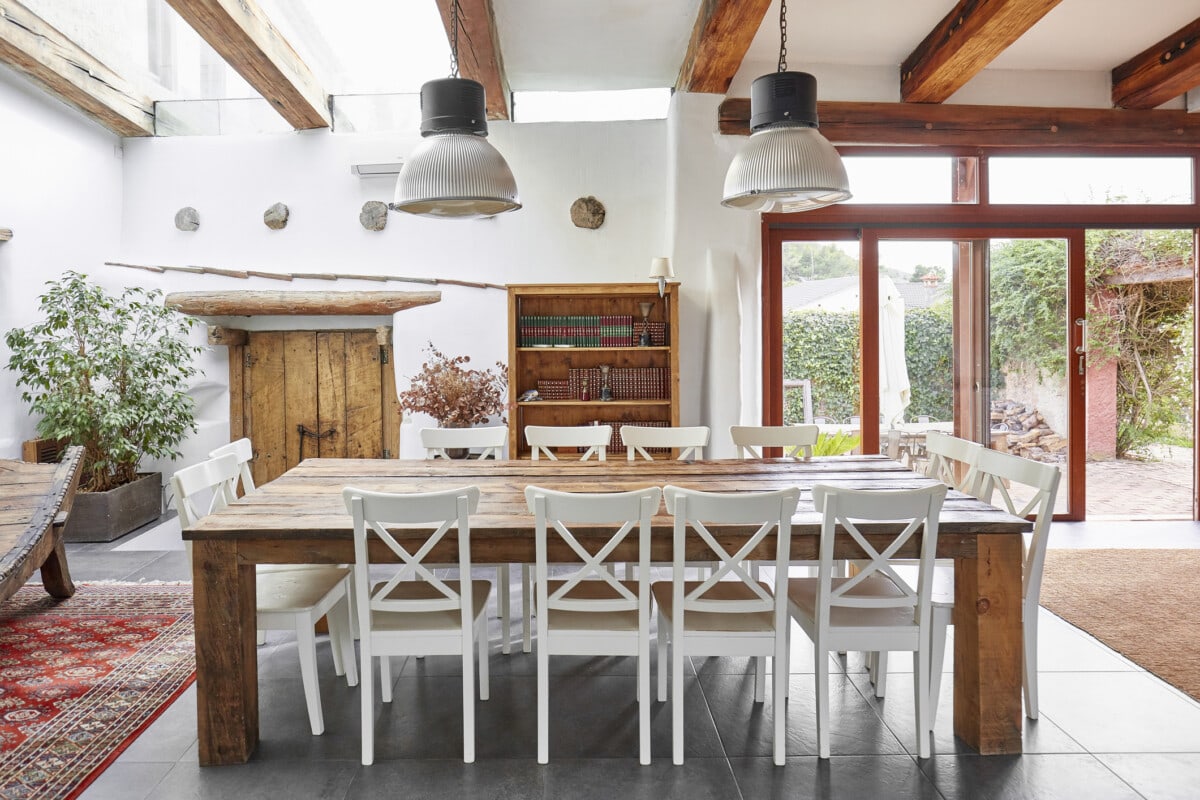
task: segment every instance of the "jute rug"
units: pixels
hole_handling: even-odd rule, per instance
[[[1048,550],[1040,604],[1195,699],[1200,700],[1200,550]]]
[[[0,798],[31,800],[66,800],[77,796],[194,680],[195,671],[191,585],[81,584],[75,596],[65,601],[49,597],[39,586],[23,586],[13,598],[0,604]]]

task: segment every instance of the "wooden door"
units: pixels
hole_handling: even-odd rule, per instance
[[[250,331],[239,363],[231,359],[231,437],[249,436],[255,455],[252,465],[253,480],[260,485],[275,478],[307,457],[363,458],[394,458],[398,451],[399,417],[389,337],[380,337],[375,330]],[[241,376],[232,374],[240,363]]]

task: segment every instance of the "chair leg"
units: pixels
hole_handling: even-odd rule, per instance
[[[876,698],[884,698],[886,693],[886,689],[888,669],[888,651],[878,651],[873,654],[872,664],[871,681],[873,683]]]
[[[476,623],[475,635],[477,640],[478,654],[478,661],[479,699],[484,702],[490,698],[489,661],[489,651],[488,626],[486,614],[481,614]]]
[[[475,649],[471,640],[463,642],[462,657],[462,692],[463,758],[464,763],[474,763],[475,757]]]
[[[1026,615],[1023,621],[1023,645],[1024,649],[1023,680],[1025,707],[1026,716],[1031,719],[1038,719],[1038,662],[1037,655],[1038,633],[1038,611],[1036,605],[1032,610],[1026,609]]]
[[[673,765],[684,765],[684,696],[683,663],[682,632],[681,625],[677,630],[674,626],[679,624],[679,614],[673,619],[671,655],[672,677],[671,695],[672,717]]]
[[[918,751],[918,757],[922,759],[931,757],[931,725],[929,721],[930,655],[927,649],[921,648],[913,652],[915,714]]]
[[[819,757],[826,760],[830,757],[829,726],[829,659],[830,653],[819,643],[815,642],[815,674],[817,733]]]
[[[391,657],[386,655],[379,656],[380,665],[381,689],[381,700],[385,703],[392,703],[392,695]]]
[[[363,637],[361,641],[361,649],[363,669],[360,689],[361,741],[361,761],[363,765],[371,765],[373,761],[373,756],[374,676],[371,661],[370,648],[367,637]]]
[[[648,631],[642,629],[639,639],[638,672],[639,739],[639,758],[640,764],[645,766],[651,764],[650,728],[650,702],[649,649],[649,640]]]
[[[935,619],[932,625],[930,655],[930,694],[929,727],[931,732],[935,725],[940,698],[940,685],[942,680],[947,634],[947,627],[944,621],[940,625],[936,618],[938,614],[935,609],[934,615]]]
[[[526,653],[531,652],[531,635],[533,590],[531,572],[531,566],[527,564],[522,564],[522,598],[523,620],[523,638],[522,651]]]
[[[349,596],[344,596],[327,614],[331,648],[334,656],[335,674],[345,675],[348,686],[357,686],[359,679],[357,665],[355,659],[351,626]]]
[[[511,651],[511,605],[510,570],[508,564],[503,564],[498,567],[497,576],[499,613],[501,628],[501,652],[508,655]]]
[[[549,652],[547,632],[547,625],[544,615],[538,615],[538,638],[539,646],[536,654],[537,666],[537,729],[538,733],[537,748],[537,760],[539,764],[548,764],[548,758],[549,721],[548,696],[548,662]]]
[[[658,621],[657,630],[657,702],[667,702],[667,692],[668,647],[669,637],[667,631],[668,622],[660,611],[657,616]]]
[[[313,735],[322,735],[324,728],[316,661],[314,621],[305,614],[298,616],[296,621],[297,649],[311,730]]]
[[[755,672],[755,681],[754,702],[759,703],[765,702],[765,662],[766,660],[764,656],[758,656],[754,658]]]

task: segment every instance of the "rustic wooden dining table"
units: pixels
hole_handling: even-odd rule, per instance
[[[788,459],[632,462],[418,460],[308,459],[271,482],[184,530],[183,537],[192,542],[197,672],[199,759],[202,765],[246,763],[257,745],[259,729],[255,610],[255,565],[271,563],[348,563],[353,561],[352,522],[340,496],[344,486],[395,492],[430,491],[475,484],[483,490],[478,513],[471,516],[471,556],[474,563],[530,563],[534,560],[533,523],[522,492],[530,484],[568,491],[613,491],[667,484],[712,491],[766,490],[799,485],[803,495],[792,525],[791,555],[796,561],[817,559],[820,518],[811,503],[811,487],[817,483],[880,489],[913,488],[931,481],[882,456],[846,456],[797,461]],[[955,562],[954,733],[982,754],[1019,754],[1022,746],[1022,535],[1031,524],[966,495],[951,491],[941,517],[937,554]],[[652,560],[671,561],[672,521],[661,507],[652,525]],[[731,548],[753,530],[722,526],[718,538]],[[431,558],[444,564],[458,559],[453,536]],[[848,536],[837,541],[836,556],[847,559],[861,554]],[[766,541],[758,553],[765,559],[773,558],[774,541]],[[550,551],[550,560],[575,560],[574,553]],[[877,523],[862,526],[873,536],[887,532]],[[898,555],[916,557],[919,542]],[[381,547],[375,555],[384,560],[391,553]],[[586,542],[587,529],[576,531]]]

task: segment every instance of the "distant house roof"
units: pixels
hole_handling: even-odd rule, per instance
[[[805,281],[785,287],[782,293],[783,312],[822,305],[822,301],[831,300],[834,296],[850,290],[857,296],[858,275]],[[930,286],[918,282],[896,281],[895,286],[903,298],[906,309],[927,308],[950,294],[950,286],[946,284]]]

